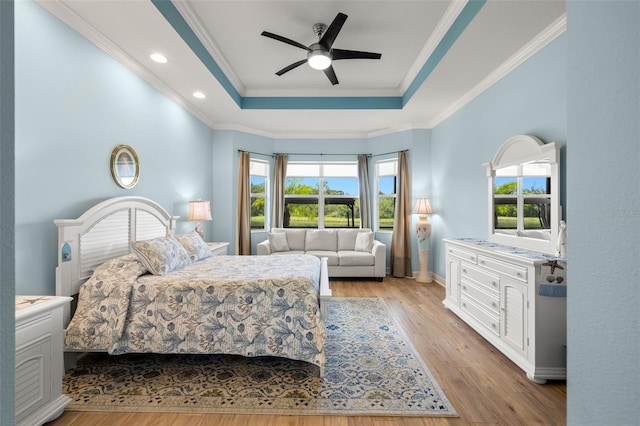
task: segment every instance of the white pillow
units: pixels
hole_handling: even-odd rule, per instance
[[[269,233],[268,236],[269,243],[271,247],[271,252],[279,252],[290,251],[290,249],[287,241],[287,237],[285,233]]]
[[[355,251],[366,252],[371,252],[373,247],[374,236],[374,232],[361,232],[357,235],[354,249]]]

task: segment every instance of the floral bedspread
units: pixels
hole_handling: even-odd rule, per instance
[[[132,352],[175,353],[221,353],[248,356],[276,356],[309,362],[323,367],[325,362],[324,346],[325,334],[319,307],[319,285],[320,261],[316,257],[307,255],[273,256],[213,256],[163,276],[150,275],[134,255],[130,254],[109,261],[97,268],[92,276],[80,289],[78,307],[66,331],[65,346],[66,350],[91,351],[107,351],[112,354]]]

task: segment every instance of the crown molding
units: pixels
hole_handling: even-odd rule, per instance
[[[453,0],[431,35],[401,82],[398,90],[401,94],[405,93],[413,82],[424,65],[434,52],[444,37],[451,28],[454,23],[467,4],[469,0]]]
[[[208,126],[213,128],[215,124],[208,116],[196,108],[182,96],[167,85],[153,73],[129,55],[125,53],[112,41],[97,30],[61,1],[43,0],[35,0],[39,5],[66,24],[106,53],[121,64],[189,112]]]
[[[213,130],[234,130],[265,137],[282,139],[307,138],[337,139],[372,138],[409,130],[431,129],[451,116],[536,53],[567,30],[566,14],[560,17],[526,45],[452,105],[428,123],[413,123],[370,132],[361,132],[326,134],[312,133],[272,133],[235,124],[215,122],[160,79],[152,72],[121,49],[112,41],[94,28],[60,0],[35,0],[39,5],[83,36],[121,64],[189,112]],[[423,63],[423,57],[428,58],[469,0],[454,0],[447,10],[442,20],[405,77],[400,85],[410,84],[415,77],[417,64]],[[176,8],[204,44],[210,54],[214,56],[235,86],[240,87],[235,74],[229,72],[230,68],[207,33],[189,6],[182,2],[175,2]]]
[[[428,123],[431,129],[448,118],[511,72],[520,65],[536,54],[551,42],[564,33],[567,28],[567,23],[566,14],[564,14],[555,21],[506,61],[452,105]]]
[[[237,91],[242,97],[246,96],[246,89],[226,59],[201,21],[188,3],[181,1],[175,1],[171,3],[181,15],[191,29],[226,76]]]

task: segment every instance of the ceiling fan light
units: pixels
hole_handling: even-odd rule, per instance
[[[321,50],[315,50],[308,53],[308,64],[314,69],[319,70],[323,70],[328,68],[331,64],[331,60],[329,54],[329,52]]]

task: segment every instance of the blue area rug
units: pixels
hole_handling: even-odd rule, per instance
[[[311,415],[457,416],[456,412],[400,327],[394,322],[382,298],[332,298],[328,305],[326,353],[327,359],[325,378],[318,378],[318,367],[310,364],[273,357],[248,358],[222,355],[174,355],[132,354],[115,356],[92,354],[80,359],[77,366],[66,372],[63,381],[63,391],[74,400],[65,410],[72,411],[181,412],[252,414]]]

